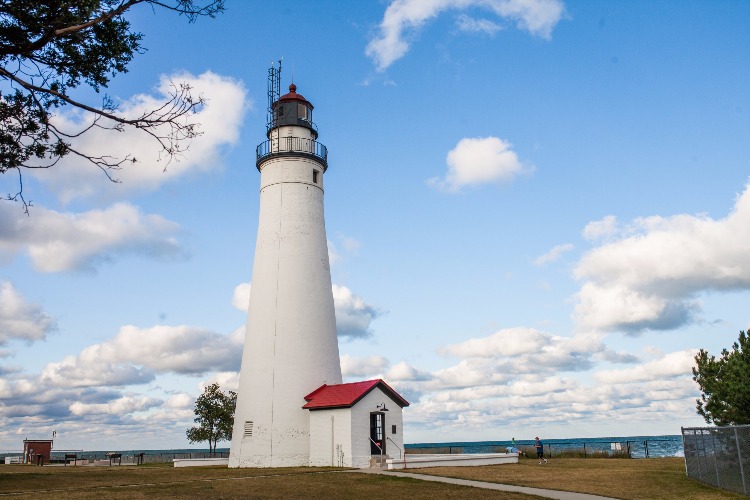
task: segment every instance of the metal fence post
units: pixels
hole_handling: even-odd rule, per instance
[[[717,459],[717,452],[714,435],[716,433],[712,432],[710,434],[712,439],[711,439],[715,470],[716,476],[717,486],[721,489],[721,483],[719,471],[719,465]]]
[[[685,431],[684,427],[681,426],[681,434],[683,446],[683,453],[685,457],[685,462],[686,476],[690,477],[689,476],[689,472],[687,459],[687,455],[685,441]]]
[[[748,494],[748,490],[747,483],[744,470],[743,461],[740,442],[739,440],[737,428],[735,426],[734,430],[735,440],[737,447],[738,459],[740,470],[741,479],[742,479],[743,492],[746,496]]]
[[[708,482],[708,472],[709,474],[708,465],[708,452],[706,447],[705,438],[705,432],[702,430],[700,430],[701,442],[701,450],[702,452],[700,456],[701,462],[701,478],[704,482]]]

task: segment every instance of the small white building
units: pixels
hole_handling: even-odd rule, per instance
[[[302,407],[309,411],[310,435],[310,466],[368,467],[372,457],[382,457],[401,458],[404,454],[403,422],[402,411],[409,403],[381,379],[360,382],[329,385],[323,385],[305,397],[307,403]]]

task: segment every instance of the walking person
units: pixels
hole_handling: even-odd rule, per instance
[[[539,437],[535,437],[535,446],[539,463],[540,464],[541,464],[543,460],[545,464],[547,463],[547,459],[543,457],[543,444],[540,440]]]

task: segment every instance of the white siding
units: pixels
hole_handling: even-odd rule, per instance
[[[369,467],[371,455],[370,442],[370,414],[377,411],[377,405],[385,403],[389,411],[385,412],[385,436],[386,440],[385,453],[391,457],[399,457],[399,449],[403,454],[403,425],[402,408],[377,387],[376,387],[352,408],[352,467]],[[392,425],[396,425],[397,434],[392,434]]]
[[[331,409],[310,411],[310,466],[335,466],[352,467],[351,440],[351,411],[348,407],[343,409]]]

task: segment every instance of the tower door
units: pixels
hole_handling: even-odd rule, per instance
[[[382,454],[386,454],[385,431],[385,414],[381,412],[375,412],[370,414],[370,439],[371,455],[380,455],[382,450]]]

